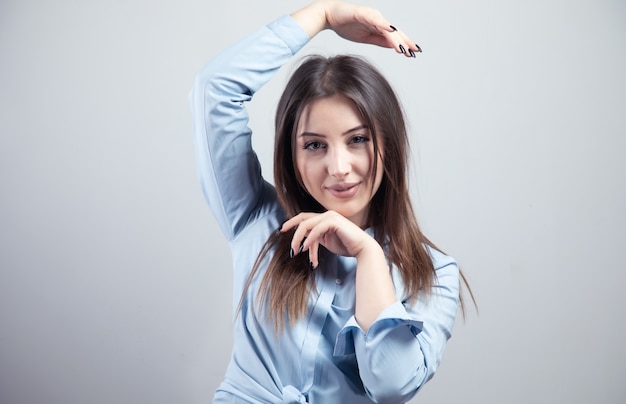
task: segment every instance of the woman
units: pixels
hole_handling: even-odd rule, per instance
[[[280,100],[276,116],[275,153],[275,187],[262,180],[258,161],[252,149],[244,104],[285,63],[321,30],[330,29],[346,39],[392,48],[399,54],[412,58],[421,49],[374,9],[336,1],[320,0],[275,21],[220,54],[199,73],[191,96],[199,173],[205,196],[233,250],[235,304],[234,347],[227,373],[214,398],[215,403],[399,403],[408,401],[434,374],[451,333],[459,303],[459,271],[455,261],[438,251],[419,230],[410,201],[406,182],[408,140],[400,106],[387,81],[368,63],[356,57],[340,56],[332,58],[310,57],[294,72]]]

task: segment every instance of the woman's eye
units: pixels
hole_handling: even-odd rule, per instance
[[[368,141],[370,139],[364,136],[359,135],[351,138],[351,143],[364,143]]]
[[[311,150],[317,150],[322,148],[323,146],[321,142],[313,141],[312,142],[308,142],[304,145],[304,149]]]

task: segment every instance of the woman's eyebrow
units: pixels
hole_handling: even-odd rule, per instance
[[[347,130],[342,133],[342,136],[344,136],[356,131],[364,129],[369,129],[369,126],[365,124],[361,124],[357,126]],[[298,136],[301,137],[319,137],[324,138],[327,136],[326,135],[313,132],[310,132],[306,131],[308,132],[303,132]]]
[[[301,137],[319,137],[323,138],[327,137],[325,135],[312,132],[303,132],[298,136]]]
[[[364,124],[361,124],[344,132],[342,135],[346,135],[350,133],[359,130],[366,129],[370,130],[369,129],[368,125]]]

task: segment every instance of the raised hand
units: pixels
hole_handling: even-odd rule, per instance
[[[344,38],[355,42],[366,43],[394,49],[405,56],[414,57],[416,52],[421,52],[420,48],[404,33],[393,26],[378,10],[368,7],[336,0],[319,0],[292,14],[292,17],[304,28],[311,38],[324,29],[331,29]]]

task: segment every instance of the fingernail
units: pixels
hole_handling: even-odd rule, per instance
[[[397,29],[395,26],[391,25],[390,26],[390,27],[394,32],[398,30]]]
[[[406,51],[403,45],[399,45],[399,50],[400,48],[401,53],[405,54],[406,52]]]
[[[415,58],[416,56],[413,50],[409,49],[409,53],[411,57]]]
[[[422,50],[421,47],[419,45],[415,44],[416,49],[417,47],[417,52],[420,52],[421,54]]]
[[[303,247],[305,240],[306,242],[306,238],[305,236],[301,242],[298,252],[298,254],[302,253],[304,247]]]
[[[315,270],[315,266],[314,266],[312,261],[309,262],[311,271]]]
[[[290,250],[289,254],[290,258],[294,258],[294,252],[293,248],[290,248]]]

